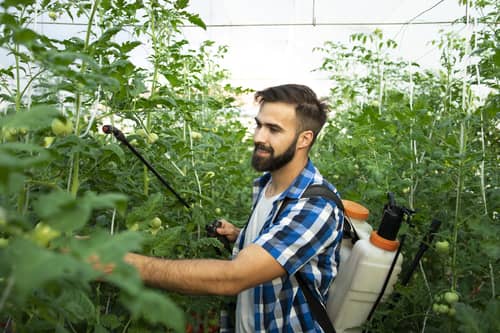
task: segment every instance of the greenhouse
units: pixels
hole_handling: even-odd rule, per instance
[[[0,332],[130,332],[341,332],[500,332],[500,96],[500,3],[490,0],[363,1],[293,0],[264,1],[218,0],[2,0],[0,18]]]

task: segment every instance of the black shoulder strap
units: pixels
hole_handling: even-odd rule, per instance
[[[295,275],[301,289],[302,290],[311,309],[312,315],[319,324],[325,333],[334,333],[336,332],[334,327],[323,304],[314,296],[304,280],[299,274]],[[302,198],[319,197],[325,197],[330,199],[335,202],[338,208],[344,211],[344,208],[341,200],[335,193],[326,187],[318,184],[319,185],[311,185],[306,189],[302,195]],[[275,220],[290,201],[290,199],[286,198],[281,205],[280,208],[275,216]]]
[[[341,210],[344,211],[344,207],[342,202],[338,195],[325,186],[320,184],[313,184],[315,185],[310,185],[304,192],[302,196],[302,198],[320,197],[324,197],[329,199],[335,202],[336,206]]]

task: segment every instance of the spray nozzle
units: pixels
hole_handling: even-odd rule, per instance
[[[380,226],[377,232],[379,236],[385,239],[390,240],[396,240],[397,234],[398,233],[402,223],[405,219],[409,224],[411,216],[415,213],[414,211],[402,206],[398,206],[395,201],[393,193],[389,192],[387,195],[388,199],[388,203],[384,207],[382,219]]]

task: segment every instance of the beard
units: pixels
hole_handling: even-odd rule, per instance
[[[252,157],[252,167],[257,171],[262,172],[266,171],[271,172],[275,171],[281,168],[287,164],[292,160],[295,155],[296,146],[298,139],[298,135],[283,154],[274,157],[274,150],[271,146],[267,147],[262,144],[254,144],[254,151]],[[262,157],[257,155],[256,152],[257,149],[266,151],[271,154],[267,157]]]

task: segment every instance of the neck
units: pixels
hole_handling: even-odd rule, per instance
[[[281,169],[271,172],[271,178],[272,182],[269,187],[269,191],[268,195],[272,196],[278,193],[280,193],[287,189],[302,171],[306,167],[308,160],[307,156],[304,158],[295,158],[283,167]]]

